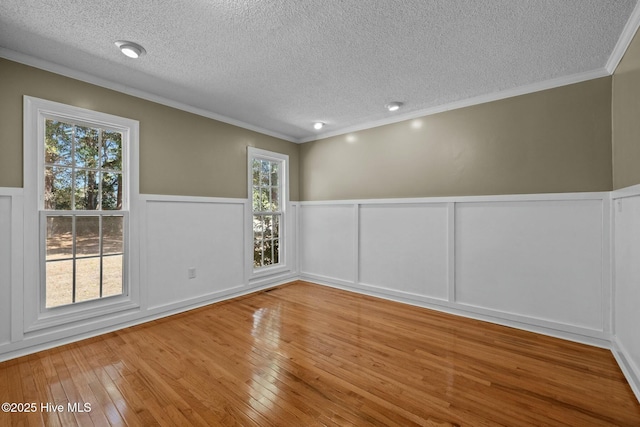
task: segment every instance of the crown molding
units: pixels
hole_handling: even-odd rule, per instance
[[[609,64],[604,68],[552,79],[482,95],[414,111],[403,114],[396,114],[379,120],[367,122],[363,124],[346,127],[300,139],[259,127],[203,109],[195,107],[121,84],[117,83],[38,58],[0,47],[0,57],[78,80],[146,100],[208,118],[276,138],[299,144],[360,131],[453,110],[545,90],[568,85],[611,75],[608,68]],[[640,4],[639,2],[626,25],[622,35],[609,61],[613,58],[616,51],[622,46],[626,49],[640,23]],[[620,58],[625,53],[623,49]]]
[[[638,2],[634,8],[614,48],[614,49],[607,62],[605,68],[611,76],[615,71],[627,50],[640,25],[640,2]]]
[[[368,129],[427,116],[443,112],[490,102],[527,94],[569,85],[608,76],[611,74],[604,68],[594,70],[551,79],[504,90],[481,95],[441,105],[431,107],[410,112],[403,114],[395,114],[380,120],[369,122],[365,124],[348,127],[298,140],[297,143],[304,143]]]
[[[200,108],[192,106],[157,95],[105,79],[55,63],[18,52],[6,48],[0,47],[0,58],[4,58],[19,63],[71,78],[152,102],[225,123],[248,130],[292,142],[297,142],[296,138],[256,126],[234,119]]]

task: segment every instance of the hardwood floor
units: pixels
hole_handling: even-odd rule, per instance
[[[563,426],[640,426],[640,407],[609,351],[539,335],[302,282],[295,283],[39,353],[0,364],[0,402],[36,403],[35,413],[0,413],[0,425],[131,425],[312,426],[316,425],[463,426]],[[87,404],[91,411],[71,411],[67,404]]]

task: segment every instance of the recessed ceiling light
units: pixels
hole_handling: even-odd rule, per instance
[[[388,111],[393,112],[399,110],[403,104],[402,102],[392,102],[387,104],[386,104],[385,108],[386,107]]]
[[[145,55],[146,51],[143,47],[136,43],[128,41],[116,41],[115,43],[124,55],[130,58],[136,59],[144,55]]]
[[[323,128],[325,124],[326,123],[320,122],[315,122],[313,126],[315,128],[313,129],[319,130]]]

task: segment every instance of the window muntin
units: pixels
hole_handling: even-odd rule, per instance
[[[97,125],[88,125],[65,118],[61,119],[52,116],[45,118],[43,169],[41,186],[42,196],[41,214],[43,218],[44,270],[44,308],[50,308],[124,294],[125,235],[127,212],[122,209],[126,205],[124,186],[126,175],[123,159],[125,137],[124,132]]]

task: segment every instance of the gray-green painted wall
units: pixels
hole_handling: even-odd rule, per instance
[[[318,200],[535,193],[607,191],[612,189],[611,132],[611,77],[607,77],[451,111],[307,143],[301,146],[300,159],[301,200]]]
[[[615,190],[640,183],[640,36],[636,34],[613,76],[612,113],[613,169],[614,173],[613,182]]]
[[[0,187],[23,187],[22,159],[23,145],[23,94],[134,119],[140,121],[140,193],[152,194],[243,198],[247,198],[246,147],[252,146],[289,155],[290,163],[290,200],[299,200],[298,186],[299,146],[293,143],[114,91],[0,58]]]

